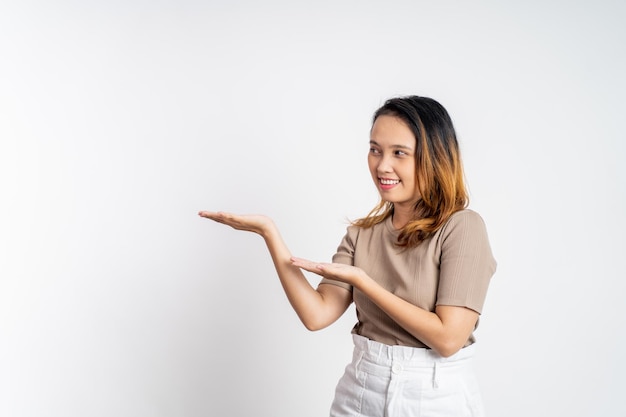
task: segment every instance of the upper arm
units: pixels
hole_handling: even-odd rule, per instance
[[[476,311],[465,307],[442,305],[436,307],[435,313],[440,319],[445,330],[445,336],[441,342],[440,353],[444,356],[448,356],[458,351],[466,344],[476,325],[479,315]]]
[[[319,315],[315,325],[311,326],[310,330],[319,330],[324,328],[335,322],[347,309],[352,302],[352,292],[345,288],[335,285],[322,283],[318,286],[317,291],[322,297],[324,304],[323,313]]]
[[[340,281],[330,280],[323,277],[317,288],[318,293],[322,296],[326,306],[323,321],[320,328],[324,328],[333,323],[345,312],[353,300],[352,286],[346,283]],[[354,265],[353,261],[354,251],[359,229],[353,226],[347,228],[345,234],[332,259],[332,263],[340,263],[348,265]]]
[[[437,296],[437,304],[466,307],[480,313],[484,304],[490,280],[495,271],[496,263],[492,254],[485,225],[481,217],[476,213],[470,210],[465,210],[452,216],[442,231],[440,263],[440,277]]]

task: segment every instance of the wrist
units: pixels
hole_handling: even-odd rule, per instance
[[[266,240],[272,239],[276,237],[278,237],[279,233],[277,228],[271,219],[268,219],[267,222],[262,225],[258,232],[259,235]]]
[[[360,290],[361,290],[366,283],[368,279],[371,279],[369,277],[363,270],[359,269],[357,275],[356,273],[350,284],[354,287]]]

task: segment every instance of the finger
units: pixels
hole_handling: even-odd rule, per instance
[[[215,219],[221,217],[223,213],[219,212],[204,211],[200,211],[198,214],[202,217],[210,218],[211,219]]]
[[[308,267],[315,265],[316,263],[302,258],[292,257],[291,260],[294,265],[306,266],[310,266]]]
[[[289,259],[291,259],[292,263],[302,263],[311,262],[307,260],[302,258],[294,257],[293,256]]]
[[[292,264],[295,266],[310,272],[317,273],[317,274],[321,273],[323,269],[323,265],[319,263],[314,262],[298,258],[292,258]]]
[[[222,222],[226,221],[229,217],[233,217],[234,216],[227,214],[229,213],[222,212],[200,211],[198,214],[202,217],[204,217],[215,221]]]

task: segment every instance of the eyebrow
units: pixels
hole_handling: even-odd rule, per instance
[[[391,145],[391,148],[398,149],[403,149],[413,151],[413,148],[409,146],[397,144],[393,145]],[[381,145],[375,141],[374,140],[370,140],[369,143],[380,147]]]

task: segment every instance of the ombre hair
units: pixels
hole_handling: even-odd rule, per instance
[[[397,244],[401,247],[408,248],[415,247],[435,233],[449,219],[452,214],[467,207],[469,200],[465,184],[460,151],[453,123],[446,109],[439,103],[431,98],[415,96],[390,98],[374,114],[372,124],[381,116],[385,115],[399,118],[409,127],[416,139],[415,163],[416,167],[416,182],[420,196],[414,207],[413,217],[400,231]],[[368,228],[382,222],[394,213],[394,204],[381,199],[378,205],[365,217],[352,222],[356,226]]]

